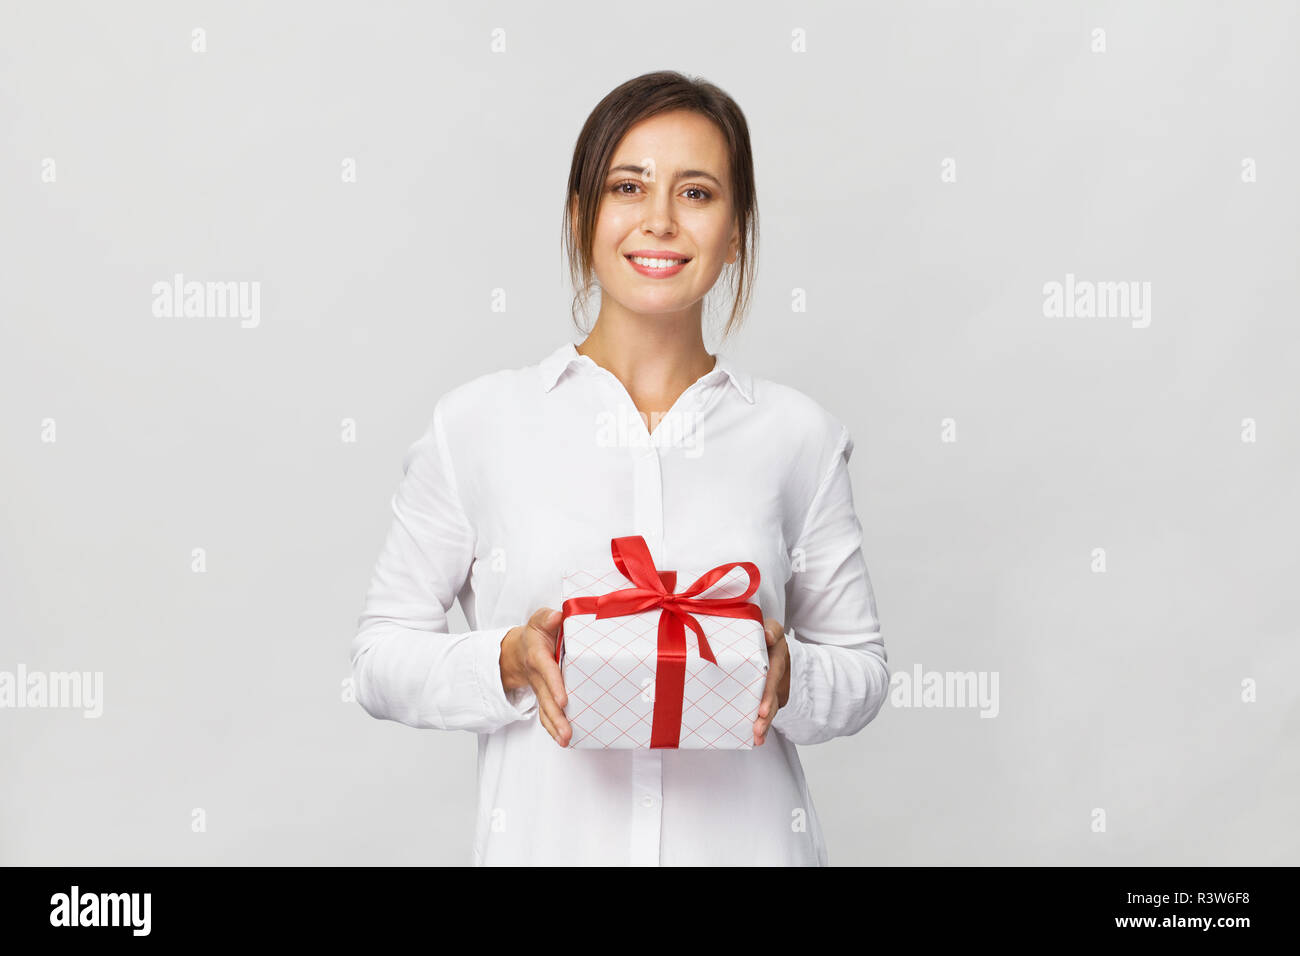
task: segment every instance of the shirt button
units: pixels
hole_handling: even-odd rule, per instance
[[[641,798],[641,803],[643,807],[649,808],[655,806],[655,800],[652,796],[646,795]]]

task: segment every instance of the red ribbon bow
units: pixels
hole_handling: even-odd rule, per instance
[[[676,583],[676,571],[657,571],[642,535],[612,538],[611,547],[615,567],[635,586],[596,596],[573,597],[563,602],[555,655],[558,664],[562,658],[564,620],[571,615],[594,614],[597,619],[636,614],[660,607],[651,748],[678,748],[681,726],[687,651],[684,628],[688,626],[697,634],[700,658],[718,665],[701,625],[692,614],[750,619],[763,623],[761,608],[747,601],[759,587],[760,573],[753,562],[735,562],[714,567],[680,593],[673,593]],[[696,598],[738,566],[749,575],[749,585],[743,594],[734,597]]]

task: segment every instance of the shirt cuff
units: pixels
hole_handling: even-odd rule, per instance
[[[503,724],[532,717],[539,709],[535,693],[530,686],[507,691],[504,687],[501,679],[500,658],[503,640],[514,625],[481,631],[475,635],[474,672],[486,713],[495,721]]]
[[[792,724],[806,718],[811,714],[812,704],[812,662],[809,658],[813,652],[811,648],[787,632],[786,642],[790,658],[790,686],[786,705],[779,708],[769,727],[786,735]]]

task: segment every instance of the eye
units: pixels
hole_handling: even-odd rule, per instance
[[[630,196],[637,194],[633,191],[627,191],[623,187],[631,186],[639,190],[643,187],[639,180],[624,180],[615,184],[610,188],[610,192],[617,195]],[[705,202],[711,199],[712,195],[708,190],[701,187],[690,186],[684,189],[683,193],[697,193],[699,197],[690,197],[692,202]]]

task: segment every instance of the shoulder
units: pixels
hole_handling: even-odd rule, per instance
[[[794,440],[797,455],[804,460],[826,465],[838,454],[848,458],[852,451],[853,439],[844,421],[805,391],[790,385],[755,376],[751,378],[755,406],[770,420],[769,424],[778,434]]]
[[[533,365],[492,370],[446,386],[435,400],[432,412],[433,422],[444,431],[475,431],[494,422],[499,426],[505,414],[518,414],[520,409],[535,401],[540,391],[537,366]]]
[[[777,459],[776,468],[780,471],[784,512],[783,535],[787,542],[801,541],[814,507],[834,481],[846,478],[853,442],[845,422],[833,411],[802,388],[759,377],[752,377],[753,412],[760,427],[754,431],[766,453]]]

